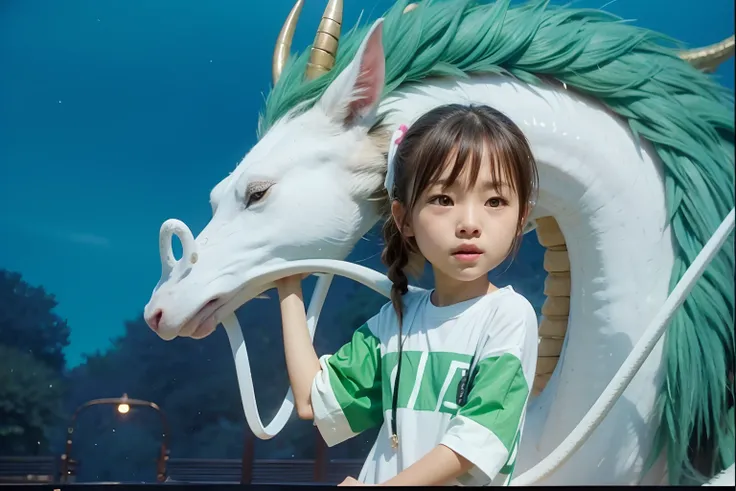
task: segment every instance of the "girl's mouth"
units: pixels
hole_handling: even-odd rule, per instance
[[[482,253],[469,253],[464,252],[460,253],[457,253],[453,254],[453,257],[462,262],[472,262],[476,261],[481,257]]]
[[[476,261],[480,258],[483,253],[481,249],[474,245],[468,244],[464,244],[453,250],[452,255],[458,260],[462,262],[471,262]]]

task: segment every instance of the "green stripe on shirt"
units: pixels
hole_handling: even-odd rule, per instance
[[[470,365],[471,355],[448,352],[434,351],[430,352],[416,351],[403,351],[402,356],[402,363],[397,406],[401,408],[408,408],[412,394],[416,392],[416,397],[410,409],[421,411],[436,411],[454,415],[457,411],[456,401],[457,387],[463,373],[463,369]],[[382,375],[386,381],[394,371],[398,362],[398,352],[391,352],[384,355],[382,361]],[[391,407],[393,399],[393,391],[391,386],[386,383],[383,388],[383,403],[386,408]],[[426,359],[423,364],[422,358]]]

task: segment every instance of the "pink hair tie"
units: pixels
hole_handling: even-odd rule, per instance
[[[394,199],[393,186],[394,188],[394,162],[397,148],[403,140],[408,129],[407,125],[401,124],[394,132],[390,140],[388,156],[387,169],[384,185],[391,199]]]
[[[405,135],[408,129],[406,125],[405,124],[401,124],[396,132],[400,132],[399,136],[395,139],[395,144],[398,145],[402,142]]]

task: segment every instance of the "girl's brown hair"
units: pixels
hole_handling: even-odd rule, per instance
[[[438,107],[421,116],[407,131],[397,149],[394,162],[393,197],[404,206],[404,220],[408,219],[419,198],[425,190],[439,179],[454,152],[454,161],[447,185],[451,186],[460,175],[469,166],[471,185],[476,182],[484,154],[488,154],[492,161],[492,180],[500,183],[503,176],[519,199],[519,213],[516,236],[508,253],[515,255],[520,245],[524,223],[534,200],[538,182],[537,168],[528,141],[518,126],[502,113],[486,105],[470,105],[451,104]],[[403,236],[393,218],[389,217],[383,226],[384,244],[381,261],[388,267],[388,276],[392,283],[391,299],[401,327],[403,319],[402,297],[408,290],[408,279],[405,271],[413,256],[420,254],[413,238]]]

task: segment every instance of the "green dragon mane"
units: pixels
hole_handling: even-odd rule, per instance
[[[547,1],[536,0],[512,8],[507,0],[486,4],[471,0],[423,1],[417,9],[403,15],[408,0],[398,0],[384,16],[383,44],[386,56],[386,82],[384,96],[405,84],[420,83],[429,76],[467,77],[475,73],[504,74],[530,84],[542,84],[544,79],[564,82],[568,88],[600,101],[627,121],[633,135],[650,141],[664,165],[667,208],[673,236],[675,259],[670,282],[672,289],[734,204],[734,93],[678,58],[676,44],[661,34],[631,25],[603,11],[549,6]],[[658,432],[649,465],[665,448],[671,484],[700,483],[734,462],[734,243],[732,235],[676,314],[666,334],[664,350],[665,378],[657,404]],[[259,139],[279,118],[308,109],[354,56],[369,27],[358,25],[342,36],[334,69],[310,82],[303,78],[310,49],[289,59],[259,118]]]

